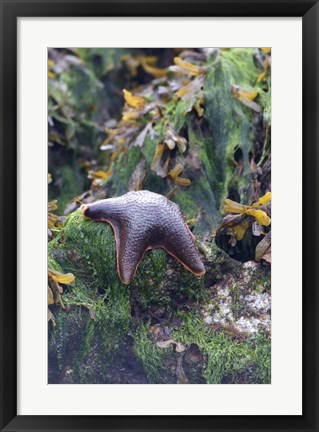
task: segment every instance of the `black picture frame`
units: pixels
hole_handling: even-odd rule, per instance
[[[1,97],[0,194],[1,224],[0,229],[1,327],[0,431],[194,431],[319,431],[318,412],[318,376],[319,366],[318,361],[319,343],[318,324],[319,320],[318,293],[318,183],[319,161],[318,143],[319,95],[318,91],[319,47],[319,1],[309,0],[236,0],[142,1],[70,0],[66,1],[46,0],[39,1],[25,0],[0,0],[1,14],[1,56],[0,93]],[[160,16],[185,17],[213,16],[256,17],[302,17],[302,34],[303,112],[302,155],[303,183],[302,187],[303,199],[303,240],[302,244],[303,288],[303,381],[302,392],[303,414],[298,416],[117,416],[29,416],[17,415],[17,130],[17,17],[50,17],[62,17],[124,16],[137,17]]]

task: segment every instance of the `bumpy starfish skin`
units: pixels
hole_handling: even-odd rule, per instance
[[[160,248],[164,249],[190,271],[199,276],[205,274],[205,268],[202,262],[193,236],[186,223],[178,205],[170,201],[163,196],[149,191],[140,191],[136,192],[130,192],[120,197],[101,200],[91,204],[83,205],[81,209],[84,216],[93,220],[107,222],[113,227],[116,241],[117,265],[118,274],[122,282],[126,284],[130,283],[145,252],[149,249]]]

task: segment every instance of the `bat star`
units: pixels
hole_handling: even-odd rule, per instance
[[[199,277],[205,273],[205,268],[201,260],[195,240],[185,221],[179,206],[161,195],[148,191],[144,191],[131,192],[119,197],[101,200],[91,204],[82,205],[81,210],[84,216],[90,219],[109,223],[114,231],[116,244],[117,269],[120,280],[125,284],[129,284],[134,277],[139,264],[145,252],[150,249],[162,248],[171,255],[187,269]]]

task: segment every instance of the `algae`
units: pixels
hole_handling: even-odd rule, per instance
[[[55,239],[49,243],[49,265],[57,269],[68,269],[75,277],[75,282],[63,295],[63,300],[68,310],[55,312],[57,327],[50,330],[49,348],[50,356],[54,358],[54,350],[56,345],[65,347],[57,353],[59,368],[61,371],[61,357],[67,349],[69,357],[68,363],[76,382],[92,382],[92,376],[85,375],[83,366],[88,362],[93,352],[96,357],[95,362],[99,372],[103,375],[113,358],[128,330],[131,317],[129,292],[118,280],[116,271],[115,254],[115,243],[112,228],[104,223],[93,223],[84,219],[78,210],[69,216],[67,222]],[[73,344],[77,345],[72,353],[68,347]],[[73,323],[72,332],[70,329],[71,323]],[[88,367],[89,372],[93,373],[90,367]]]
[[[249,380],[245,380],[246,383],[251,382],[263,384],[262,383],[270,383],[270,361],[269,357],[270,349],[270,342],[262,335],[254,336],[241,340],[223,330],[216,331],[207,325],[197,315],[196,309],[190,313],[180,313],[183,323],[179,330],[174,332],[174,338],[188,346],[193,343],[198,346],[201,353],[206,358],[203,375],[208,384],[217,384],[225,382],[234,384],[240,382],[242,373],[250,374]]]
[[[192,383],[271,383],[270,348],[270,272],[260,264],[249,267],[234,261],[216,247],[212,236],[222,217],[222,205],[225,198],[234,196],[243,203],[251,204],[252,185],[257,175],[251,167],[256,153],[259,169],[270,159],[271,92],[270,77],[260,83],[255,82],[261,71],[254,59],[255,49],[239,49],[219,50],[204,56],[201,64],[205,69],[203,93],[203,116],[190,106],[190,101],[178,98],[169,86],[174,82],[174,75],[170,70],[165,78],[154,79],[135,63],[136,75],[131,76],[125,62],[135,55],[135,50],[95,49],[79,49],[75,51],[83,63],[64,71],[57,80],[62,87],[51,84],[49,106],[53,121],[49,136],[55,138],[54,144],[65,157],[62,165],[58,165],[51,150],[49,167],[53,177],[49,197],[58,199],[59,211],[68,201],[90,186],[86,177],[88,169],[112,170],[112,175],[97,187],[107,197],[118,196],[128,191],[137,165],[143,161],[145,171],[139,187],[165,195],[179,204],[195,235],[206,267],[206,275],[199,280],[161,249],[147,251],[130,286],[122,285],[117,275],[114,232],[108,224],[84,219],[80,211],[69,214],[63,227],[57,227],[48,246],[49,267],[58,271],[74,273],[75,281],[71,286],[63,286],[64,309],[57,305],[50,306],[56,320],[56,328],[49,323],[49,383],[130,383],[134,382],[167,383],[187,382]],[[154,107],[126,128],[137,127],[136,135],[127,139],[121,148],[111,141],[108,151],[100,152],[99,147],[108,136],[106,131],[123,123],[120,119],[123,106],[122,88],[135,89]],[[183,176],[191,181],[190,186],[179,185],[168,174],[162,177],[152,170],[152,163],[157,146],[165,140],[168,127],[188,142],[183,152],[176,147],[169,152],[170,160],[168,171],[179,163],[183,166]],[[258,93],[256,100],[263,112],[257,113],[234,97],[231,91],[233,85]],[[135,138],[151,120],[155,134],[147,134],[141,146],[135,144]],[[173,344],[164,349],[160,343],[171,339],[185,346],[180,353]],[[165,68],[174,62],[172,49],[162,61]],[[166,86],[167,95],[163,102],[157,96],[156,89]],[[89,198],[97,199],[98,195],[92,183]],[[55,110],[55,98],[61,98],[62,109]],[[130,368],[139,371],[139,378],[134,381]],[[64,85],[70,97],[60,96]],[[187,379],[181,379],[181,366]]]

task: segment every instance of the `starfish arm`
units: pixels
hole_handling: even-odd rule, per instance
[[[120,228],[117,233],[115,229],[117,253],[117,268],[120,280],[125,284],[129,284],[133,278],[146,249],[143,234],[140,230],[133,229],[130,225],[130,221],[127,222],[122,224],[121,228]]]
[[[205,274],[205,268],[201,260],[195,240],[192,234],[184,221],[183,222],[184,226],[180,222],[178,229],[174,229],[170,230],[169,236],[164,239],[162,246],[168,253],[174,257],[186,268],[193,273],[199,276]]]
[[[202,262],[194,237],[188,227],[178,206],[162,196],[148,191],[139,191],[137,192],[130,192],[120,197],[107,199],[84,205],[80,208],[84,216],[97,221],[102,221],[110,223],[114,230],[116,242],[117,268],[119,277],[123,283],[128,284],[133,278],[140,262],[146,250],[160,247],[164,249],[190,271],[197,275],[205,274],[205,268]]]
[[[113,225],[122,220],[126,213],[128,204],[120,197],[118,198],[111,198],[102,200],[89,204],[85,204],[81,206],[81,210],[84,216],[88,218],[92,219],[96,221],[102,221],[110,223]]]

